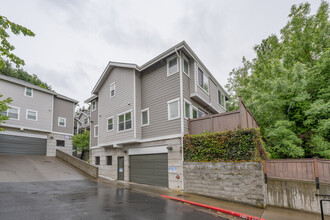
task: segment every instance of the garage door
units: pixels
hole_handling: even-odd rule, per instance
[[[13,154],[18,155],[16,154],[25,155],[46,155],[46,151],[47,139],[35,138],[10,135],[6,135],[0,134],[0,154]]]
[[[159,186],[168,187],[168,156],[166,152],[161,154],[137,155],[130,155],[130,181],[138,183]]]

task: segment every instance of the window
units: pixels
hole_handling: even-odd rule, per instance
[[[198,118],[198,111],[194,106],[192,109],[192,118]]]
[[[141,121],[142,125],[143,126],[149,125],[149,108],[142,110],[141,113],[141,119],[142,117]]]
[[[168,120],[171,120],[176,119],[180,117],[179,106],[179,99],[174,100],[168,101]]]
[[[95,125],[94,128],[94,137],[98,137],[98,125]]]
[[[208,93],[209,89],[208,78],[206,74],[199,68],[198,69],[198,84],[202,89]]]
[[[65,127],[66,127],[66,118],[60,117],[58,117],[58,126]]]
[[[84,121],[84,125],[87,125],[88,123],[88,118],[85,118]]]
[[[132,121],[131,112],[126,112],[128,113],[124,113],[120,115],[118,115],[118,131],[123,131],[132,129]]]
[[[112,165],[112,156],[108,156],[106,157],[107,165]]]
[[[205,115],[205,114],[202,110],[198,109],[198,118],[206,116]]]
[[[92,111],[95,111],[96,109],[96,101],[93,101],[92,104]]]
[[[169,58],[167,61],[167,76],[169,76],[178,72],[178,64],[177,57],[173,57],[175,58]]]
[[[113,118],[114,117],[109,117],[111,118],[107,118],[107,131],[112,131],[114,129]]]
[[[19,120],[19,108],[11,106],[9,106],[11,107],[6,110],[8,111],[3,111],[2,110],[1,115],[6,116],[7,116],[10,118],[8,119]]]
[[[101,157],[97,156],[95,158],[95,165],[100,165],[100,158]]]
[[[56,140],[56,146],[63,147],[65,147],[65,141],[63,140]]]
[[[183,61],[183,71],[188,77],[190,73],[189,72],[189,63],[188,58],[187,60],[184,56]]]
[[[185,106],[184,104],[185,110],[185,118],[187,118],[187,119],[191,117],[191,104],[189,102],[185,101]]]
[[[33,89],[31,88],[25,87],[25,96],[33,97]]]
[[[115,96],[116,83],[112,83],[110,86],[110,98],[113,98],[111,97]]]
[[[224,106],[225,102],[225,96],[222,94],[220,90],[218,90],[218,103],[222,106]]]
[[[37,118],[37,112],[32,110],[28,110],[27,108],[26,113],[26,119],[31,120],[35,120],[36,122]]]

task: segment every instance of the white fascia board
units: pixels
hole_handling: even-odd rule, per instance
[[[140,148],[136,148],[128,149],[128,155],[138,155],[151,154],[168,153],[168,151],[167,146],[158,146],[156,147],[150,147]]]
[[[47,139],[47,135],[33,134],[34,133],[23,132],[7,131],[2,131],[0,134],[9,135],[17,136],[28,137],[38,138],[43,139]]]

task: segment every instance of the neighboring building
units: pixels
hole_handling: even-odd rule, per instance
[[[78,115],[74,118],[75,120],[75,133],[81,133],[81,131],[86,130],[90,130],[90,111],[85,109],[82,109]]]
[[[182,151],[182,141],[184,134],[188,133],[188,119],[226,111],[225,100],[228,95],[188,45],[183,41],[141,66],[134,64],[125,63],[109,62],[106,68],[92,91],[92,96],[85,101],[91,104],[91,122],[90,155],[91,163],[99,166],[101,175],[114,179],[167,187],[174,189],[182,189],[183,156]]]
[[[74,125],[74,109],[78,101],[72,99],[56,93],[56,92],[41,88],[30,83],[14,78],[3,75],[0,75],[0,93],[4,98],[11,97],[13,101],[8,105],[12,108],[0,113],[10,118],[0,126],[6,130],[0,132],[0,154],[13,154],[40,155],[55,156],[56,149],[60,149],[72,155],[72,142],[69,138],[73,135]]]

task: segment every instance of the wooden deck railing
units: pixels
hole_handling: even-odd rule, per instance
[[[192,134],[197,134],[205,132],[215,132],[227,130],[235,130],[241,128],[255,128],[259,127],[257,122],[253,116],[244,104],[239,96],[239,110],[235,111],[228,112],[207,116],[195,119],[190,119],[188,123],[189,133]]]

